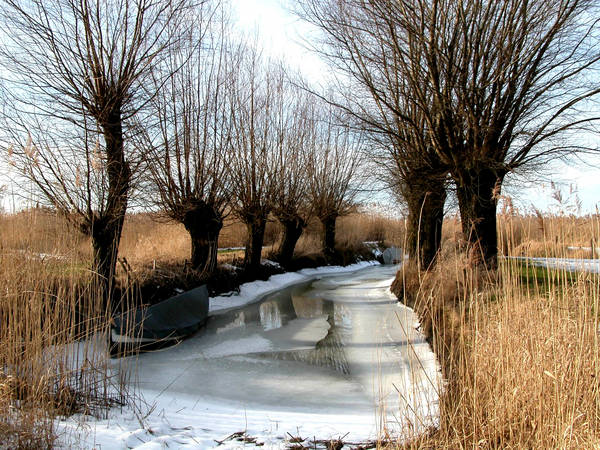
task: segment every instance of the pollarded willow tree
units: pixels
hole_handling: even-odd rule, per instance
[[[330,260],[335,257],[335,246],[336,224],[338,218],[348,214],[353,208],[364,178],[360,172],[361,160],[364,149],[364,140],[362,135],[353,131],[347,126],[341,126],[330,108],[323,108],[323,113],[315,117],[315,129],[314,148],[311,152],[308,168],[310,176],[310,197],[314,214],[320,221],[323,227],[323,251],[326,258]]]
[[[442,163],[447,166],[456,187],[463,230],[475,259],[493,267],[497,265],[496,209],[501,187],[506,175],[521,168],[545,162],[552,158],[592,149],[577,138],[599,120],[589,103],[598,96],[599,41],[598,4],[588,0],[555,0],[455,1],[451,0],[407,1],[344,0],[328,4],[372,25],[362,29],[366,40],[394,46],[393,67],[409,88],[404,94],[418,107],[425,120],[434,150]],[[382,71],[388,70],[388,61],[380,61]],[[381,41],[378,29],[384,30],[387,38]],[[346,46],[344,33],[335,36]],[[352,60],[344,59],[341,64],[354,64]],[[372,89],[380,91],[380,85],[373,84]]]
[[[177,33],[167,32],[181,26],[181,17],[187,13],[191,3],[186,0],[80,0],[37,0],[17,1],[7,0],[0,6],[4,35],[0,51],[7,90],[11,94],[4,115],[4,141],[9,149],[10,160],[49,202],[92,239],[93,251],[93,268],[100,286],[108,300],[114,273],[118,248],[134,175],[141,156],[127,140],[133,119],[156,93],[147,89],[152,66],[160,63],[179,43]]]
[[[220,4],[213,2],[196,9],[188,19],[192,21],[180,47],[169,53],[162,66],[156,67],[153,87],[158,93],[150,104],[151,116],[157,119],[156,127],[148,127],[144,144],[149,149],[145,167],[149,182],[147,186],[151,202],[169,218],[183,224],[190,235],[191,245],[191,267],[208,275],[214,271],[217,262],[218,238],[229,203],[229,173],[226,162],[232,148],[232,122],[230,118],[230,103],[233,97],[233,80],[238,60],[237,49],[228,41],[229,25]],[[164,83],[163,71],[175,74]]]
[[[283,111],[284,73],[275,66],[265,61],[256,48],[247,46],[233,82],[233,97],[230,109],[232,124],[232,151],[228,158],[227,166],[231,182],[230,187],[232,212],[246,225],[248,235],[246,244],[244,264],[248,272],[257,272],[260,266],[262,249],[267,221],[273,207],[275,193],[277,189],[277,146],[279,115]]]
[[[447,194],[447,168],[439,159],[435,153],[423,117],[413,108],[411,118],[415,126],[398,126],[395,133],[385,132],[369,132],[370,140],[375,143],[370,152],[374,161],[379,167],[378,174],[388,188],[406,204],[408,215],[406,219],[406,233],[405,244],[411,260],[420,268],[426,270],[431,268],[435,263],[441,247],[444,210]],[[402,114],[409,115],[413,105],[407,105]]]
[[[588,104],[600,94],[599,72],[600,64],[598,5],[588,0],[550,1],[543,0],[529,1],[517,0],[497,2],[485,1],[457,2],[437,0],[430,2],[369,2],[381,21],[391,27],[403,51],[402,74],[410,85],[413,97],[425,116],[439,157],[448,166],[456,188],[464,235],[469,241],[474,259],[492,267],[497,265],[496,209],[501,187],[506,175],[521,168],[543,163],[551,158],[591,150],[580,137],[600,119]]]
[[[283,227],[283,236],[278,255],[278,261],[285,267],[289,265],[292,259],[296,245],[305,228],[312,213],[312,205],[310,199],[310,176],[309,167],[316,138],[315,129],[316,100],[308,93],[296,87],[288,82],[285,96],[286,102],[281,105],[285,108],[279,115],[279,121],[276,144],[278,154],[276,172],[278,186],[274,193],[273,214]]]
[[[369,152],[377,167],[379,180],[401,198],[408,210],[406,246],[412,260],[422,267],[429,268],[433,263],[441,245],[441,233],[446,195],[446,180],[448,168],[439,158],[432,144],[426,120],[412,98],[411,87],[402,76],[402,51],[386,23],[378,19],[368,2],[304,0],[300,3],[299,14],[320,29],[322,38],[318,49],[341,74],[336,81],[339,92],[344,100],[334,103],[346,113],[346,118],[354,127],[363,130],[372,143]]]
[[[491,2],[479,0],[468,4],[448,2],[434,3],[417,14],[429,23],[418,33],[418,44],[412,47],[407,75],[415,87],[425,78],[430,82],[432,101],[428,109],[419,94],[419,100],[434,131],[435,146],[440,158],[449,165],[456,190],[464,235],[470,243],[474,258],[492,268],[497,266],[496,210],[501,187],[506,175],[520,168],[544,163],[550,158],[591,150],[578,136],[600,119],[596,111],[591,111],[586,103],[600,94],[600,28],[597,3],[585,0],[549,1],[544,0]],[[407,1],[398,12],[412,22]],[[426,58],[425,70],[417,65],[417,59]],[[409,40],[414,40],[413,29],[407,27]]]

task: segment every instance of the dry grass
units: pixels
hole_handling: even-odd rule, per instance
[[[62,256],[67,260],[85,264],[91,262],[91,248],[89,239],[69,227],[64,219],[50,211],[42,209],[32,209],[16,214],[2,216],[2,228],[0,242],[3,253],[16,252]],[[134,267],[155,263],[159,264],[181,262],[189,258],[190,250],[189,236],[183,225],[161,219],[152,214],[143,213],[128,215],[125,222],[119,249],[119,256],[126,259]],[[402,246],[404,234],[404,222],[364,213],[354,213],[338,219],[336,239],[340,247],[355,247],[365,241],[380,241],[388,245]],[[219,237],[219,248],[244,247],[246,239],[246,229],[244,225],[230,217],[226,220]],[[299,255],[317,253],[321,251],[321,226],[317,219],[312,219],[298,242],[297,251]],[[265,235],[265,256],[273,250],[278,248],[282,235],[282,229],[276,221],[270,220]],[[219,255],[220,262],[228,262],[233,258],[242,256],[244,251],[226,251]]]
[[[538,449],[561,448],[579,449],[600,447],[600,370],[599,337],[600,277],[594,274],[574,274],[564,271],[529,267],[516,260],[503,260],[497,275],[471,270],[459,252],[445,258],[432,273],[420,274],[409,267],[399,273],[394,286],[397,293],[406,292],[406,301],[414,307],[441,363],[446,384],[441,395],[439,427],[428,436],[416,439],[402,448],[529,448]],[[570,222],[557,219],[550,230],[560,237],[558,244],[549,242],[546,247],[556,251],[565,244],[561,239],[572,233],[584,235],[583,230],[576,230]],[[597,222],[589,221],[588,237],[597,231]]]
[[[170,264],[188,259],[190,251],[189,235],[181,224],[159,220],[151,214],[128,215],[125,223],[119,253],[120,257],[125,257],[134,268],[154,262],[158,264]],[[400,220],[389,219],[374,215],[361,213],[355,213],[338,219],[336,241],[341,248],[353,248],[365,241],[381,241],[388,245],[402,246],[404,232],[404,223]],[[219,247],[223,249],[244,247],[247,235],[245,225],[230,217],[226,220],[219,237]],[[296,254],[300,256],[321,253],[321,224],[314,218],[308,225],[297,245]],[[278,248],[282,237],[282,227],[274,220],[270,220],[267,226],[263,253],[265,257]],[[220,263],[230,262],[243,257],[243,250],[221,252],[218,259]]]
[[[578,217],[562,215],[540,214],[517,215],[501,212],[498,216],[499,253],[504,255],[515,256],[547,257],[590,258],[600,258],[600,230],[598,226],[600,217],[596,215],[590,215]],[[456,214],[445,217],[443,233],[443,240],[448,254],[454,253],[456,248],[463,245],[460,219]],[[592,248],[596,249],[592,254]]]
[[[11,216],[0,216],[0,343],[0,448],[51,448],[55,440],[54,419],[57,415],[69,415],[75,412],[99,414],[104,406],[120,396],[119,390],[110,390],[111,384],[103,341],[108,325],[108,319],[101,297],[92,285],[84,240],[77,239],[64,222],[46,211],[40,210]]]
[[[600,247],[600,231],[598,227],[598,217],[594,215],[579,217],[559,215],[543,215],[517,216],[506,214],[499,215],[500,251],[504,254],[516,256],[521,255],[547,257],[592,258],[600,258],[598,249],[592,252],[593,248]]]
[[[598,313],[600,306],[600,284],[598,276],[541,271],[521,267],[514,259],[505,261],[496,275],[471,271],[461,253],[460,222],[454,217],[448,217],[445,224],[443,261],[434,272],[423,274],[405,266],[395,286],[415,308],[441,362],[446,385],[440,401],[440,428],[404,446],[412,448],[596,448],[600,441],[600,356],[598,352]],[[0,364],[4,369],[0,377],[0,446],[15,448],[50,447],[54,441],[53,417],[57,414],[96,410],[98,402],[109,401],[106,366],[92,355],[84,370],[72,372],[73,354],[56,351],[106,329],[105,313],[89,281],[90,241],[72,231],[62,219],[45,210],[34,210],[0,217],[0,339]],[[591,256],[590,249],[568,250],[568,246],[593,247],[599,240],[599,225],[597,217],[521,216],[499,215],[501,251],[508,255]],[[119,253],[135,267],[166,262],[182,263],[189,255],[188,233],[179,225],[155,221],[152,216],[139,214],[128,216]],[[404,223],[356,213],[338,221],[338,241],[347,247],[371,239],[402,246]],[[320,225],[313,220],[298,245],[299,255],[320,252]],[[220,247],[243,246],[246,232],[241,224],[228,221],[221,236]],[[269,225],[267,243],[274,249],[281,234],[275,223]],[[242,252],[227,252],[220,256],[221,262],[241,256]]]

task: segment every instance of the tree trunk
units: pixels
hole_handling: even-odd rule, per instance
[[[291,219],[279,219],[284,228],[283,240],[279,251],[278,260],[283,267],[288,267],[292,259],[295,247],[307,223],[300,217],[298,217]]]
[[[418,267],[426,270],[432,267],[441,247],[443,218],[446,195],[445,184],[443,180],[429,182],[426,186],[413,185],[407,188],[406,198],[409,212],[407,223],[407,236],[406,240],[407,248],[410,258],[417,263]]]
[[[191,262],[192,268],[205,274],[210,275],[216,269],[218,246],[218,237],[223,224],[222,218],[219,213],[214,208],[203,201],[199,201],[192,205],[186,212],[183,219],[183,224],[190,235],[191,243]]]
[[[256,273],[259,271],[260,265],[266,225],[266,218],[261,216],[256,216],[253,220],[246,223],[248,235],[245,252],[244,264],[248,273]]]
[[[458,169],[453,175],[456,186],[463,233],[468,245],[469,256],[472,264],[477,265],[483,264],[489,269],[497,269],[497,261],[498,251],[496,215],[497,205],[501,186],[505,173],[488,168],[478,168],[476,169]]]
[[[324,254],[327,259],[331,259],[335,254],[335,239],[336,225],[337,215],[332,214],[325,217],[320,218],[321,223],[322,222],[324,230],[323,239],[323,250]]]
[[[106,304],[110,305],[119,245],[126,211],[127,210],[131,173],[128,162],[126,161],[124,153],[122,123],[120,105],[114,105],[107,115],[106,120],[100,122],[106,147],[106,169],[108,184],[105,209],[103,215],[95,219],[91,226],[92,243],[94,251],[94,270],[97,274],[97,279],[101,292],[104,297]]]
[[[93,272],[95,275],[95,281],[100,294],[104,301],[104,306],[110,305],[114,284],[114,277],[118,251],[118,247],[122,229],[124,217],[113,220],[106,218],[98,219],[94,220],[91,231],[91,236],[93,251]]]

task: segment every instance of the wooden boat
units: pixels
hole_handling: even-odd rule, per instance
[[[172,345],[197,331],[207,321],[209,305],[209,299],[206,284],[199,287],[175,296],[149,307],[130,311],[114,318],[111,325],[109,342],[111,356],[121,356],[139,351],[144,351]]]

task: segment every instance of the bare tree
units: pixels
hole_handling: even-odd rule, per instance
[[[331,260],[335,255],[335,235],[337,218],[346,215],[352,210],[360,185],[358,174],[361,160],[362,148],[362,136],[353,132],[346,126],[337,126],[332,110],[327,108],[326,113],[317,118],[315,142],[315,149],[310,155],[309,173],[311,174],[310,183],[312,207],[315,215],[321,222],[323,226],[323,250],[326,257]]]
[[[429,269],[435,262],[441,246],[444,210],[447,194],[446,184],[447,170],[434,153],[426,128],[419,134],[417,128],[400,126],[396,134],[386,133],[371,133],[371,140],[376,143],[371,150],[371,154],[379,168],[378,174],[389,189],[406,204],[408,212],[405,243],[411,260],[420,268]]]
[[[315,146],[315,125],[316,103],[310,94],[289,84],[284,98],[289,99],[281,115],[278,128],[277,150],[278,154],[277,161],[277,188],[274,193],[273,214],[283,226],[283,236],[278,255],[278,261],[285,267],[291,262],[296,245],[305,228],[312,213],[310,197],[310,179],[309,166]]]
[[[91,235],[94,253],[94,270],[103,289],[108,293],[113,279],[118,247],[136,163],[135,150],[125,142],[130,121],[154,94],[146,89],[151,66],[158,63],[176,45],[176,36],[165,30],[175,27],[188,7],[188,1],[128,0],[95,1],[50,0],[11,1],[4,1],[1,10],[5,38],[0,51],[12,98],[12,109],[5,119],[6,141],[10,142],[13,163],[22,169],[22,174],[32,181],[52,205],[68,217],[84,232]]]
[[[372,143],[369,152],[378,169],[378,181],[384,181],[385,185],[401,198],[408,208],[407,249],[412,259],[426,269],[432,265],[441,245],[441,232],[446,194],[446,175],[449,169],[438,157],[432,144],[428,126],[419,108],[412,99],[411,87],[402,77],[402,55],[392,32],[371,13],[369,2],[304,0],[300,3],[299,14],[322,30],[322,41],[313,47],[326,57],[338,71],[337,89],[343,100],[333,103],[346,113],[346,120],[356,128],[363,130]]]
[[[157,126],[145,135],[146,139],[145,145],[150,149],[146,171],[150,178],[151,201],[168,217],[183,224],[191,237],[191,264],[194,269],[210,274],[215,268],[218,248],[218,238],[229,202],[227,156],[231,153],[232,133],[232,122],[230,118],[230,104],[232,92],[233,71],[237,69],[235,51],[227,41],[229,27],[220,5],[212,5],[205,10],[199,9],[195,12],[194,26],[189,29],[183,46],[169,54],[164,67],[157,68],[153,87],[158,93],[151,104],[152,113],[158,120]],[[171,73],[176,72],[163,87],[162,70]]]
[[[600,57],[598,48],[599,28],[597,2],[586,0],[512,0],[493,2],[482,0],[463,2],[436,0],[426,2],[358,0],[335,2],[337,7],[368,17],[371,26],[383,30],[396,48],[394,61],[400,69],[398,74],[410,87],[410,98],[424,115],[434,149],[442,162],[447,165],[456,187],[464,234],[471,244],[472,255],[494,268],[497,262],[496,206],[503,180],[510,172],[575,152],[592,150],[582,140],[576,141],[577,134],[590,129],[599,119],[588,103],[600,93],[597,80]],[[380,33],[371,34],[372,28],[362,29],[375,40]]]
[[[403,30],[404,39],[412,44],[406,53],[407,63],[406,76],[414,87],[415,94],[433,130],[434,144],[441,159],[448,164],[456,188],[464,235],[471,243],[473,257],[491,267],[497,266],[496,209],[502,183],[507,174],[520,168],[543,163],[551,158],[577,152],[592,150],[572,137],[586,130],[600,118],[586,103],[599,95],[598,71],[600,65],[598,9],[595,1],[515,1],[495,2],[476,1],[466,4],[438,1],[409,10],[408,3],[397,2],[392,11],[382,9],[382,14],[393,13]],[[415,88],[427,81],[431,96],[427,102],[422,98],[423,90]]]
[[[248,47],[244,58],[239,66],[234,88],[235,93],[231,108],[231,118],[233,122],[233,149],[228,166],[231,178],[232,211],[247,226],[248,236],[245,253],[245,267],[250,272],[256,272],[260,266],[264,234],[268,217],[273,207],[274,193],[277,188],[276,175],[277,159],[277,116],[282,110],[282,105],[283,73],[273,67],[269,67],[255,48]]]

